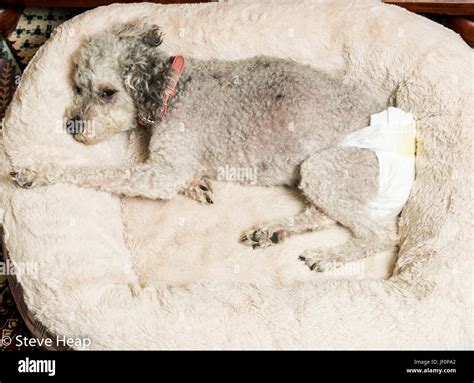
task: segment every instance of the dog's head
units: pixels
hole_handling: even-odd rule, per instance
[[[73,78],[75,96],[73,104],[67,113],[67,129],[79,141],[89,144],[95,143],[112,135],[135,127],[138,113],[149,118],[154,118],[162,104],[163,97],[170,74],[170,64],[166,57],[158,48],[162,42],[162,35],[158,26],[138,23],[119,25],[108,32],[88,38],[81,46],[75,59]]]

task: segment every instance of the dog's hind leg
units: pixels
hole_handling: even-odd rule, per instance
[[[352,232],[353,237],[344,243],[333,248],[308,250],[299,258],[314,271],[325,271],[342,263],[367,257],[377,252],[394,248],[397,239],[394,221],[382,223],[371,215],[367,205],[377,194],[379,186],[378,181],[379,169],[377,155],[371,150],[348,147],[336,147],[317,154],[305,160],[301,167],[301,180],[300,187],[307,199],[319,209]]]
[[[267,247],[280,242],[289,235],[303,233],[309,231],[321,230],[335,224],[335,222],[313,206],[310,206],[303,212],[293,217],[261,225],[245,232],[240,238],[241,242],[254,248],[261,247]]]

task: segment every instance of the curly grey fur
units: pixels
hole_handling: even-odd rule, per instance
[[[162,108],[162,104],[167,86],[171,78],[171,64],[168,58],[160,52],[155,50],[162,42],[162,34],[157,26],[153,26],[148,30],[144,30],[142,36],[133,34],[134,28],[127,24],[125,27],[115,33],[120,36],[123,35],[124,31],[132,33],[130,38],[135,40],[133,44],[129,45],[130,49],[121,62],[121,74],[125,88],[134,100],[137,113],[150,119],[154,120],[158,118],[158,113]],[[136,43],[138,38],[140,43]]]
[[[223,169],[250,169],[253,176],[235,180],[260,185],[278,185],[299,186],[308,202],[308,210],[297,217],[256,227],[242,235],[243,242],[254,247],[263,247],[275,244],[290,234],[319,229],[338,222],[352,231],[355,237],[344,245],[326,252],[307,251],[301,258],[312,270],[324,271],[341,261],[362,258],[377,251],[391,249],[396,243],[395,222],[381,223],[371,218],[365,206],[377,190],[378,166],[375,154],[368,150],[338,147],[339,142],[349,133],[368,125],[370,114],[386,108],[388,100],[378,100],[360,88],[342,82],[312,68],[289,60],[261,57],[238,61],[201,61],[188,58],[168,115],[159,120],[164,91],[170,79],[170,58],[159,49],[162,37],[158,27],[136,23],[114,28],[111,32],[90,38],[79,51],[74,80],[80,91],[70,113],[77,118],[95,122],[75,136],[77,140],[90,144],[119,132],[135,128],[137,115],[141,114],[157,121],[151,137],[149,158],[144,164],[126,169],[105,168],[75,169],[50,168],[40,172],[25,171],[16,177],[20,183],[70,182],[115,193],[157,199],[168,199],[180,191],[200,201],[212,202],[212,191],[208,182],[201,182],[203,176],[222,180]],[[104,88],[116,91],[111,97],[102,98]],[[263,201],[270,209],[272,201]]]

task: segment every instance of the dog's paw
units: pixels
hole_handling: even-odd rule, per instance
[[[11,176],[13,182],[20,187],[28,189],[38,185],[38,175],[35,171],[27,169],[20,169],[22,170],[18,170],[10,172],[10,176]]]
[[[213,195],[212,184],[210,178],[206,176],[200,178],[196,178],[190,181],[183,190],[183,193],[190,198],[195,200],[201,203],[213,204]]]
[[[254,249],[258,247],[263,248],[276,244],[283,240],[284,234],[283,230],[272,230],[271,227],[261,227],[259,228],[250,230],[246,232],[240,237],[240,241],[244,244],[248,246],[252,246]]]
[[[307,267],[312,271],[323,273],[332,271],[342,266],[342,262],[338,261],[335,259],[323,259],[319,256],[313,251],[307,251],[300,255],[298,259],[303,262],[304,262]]]

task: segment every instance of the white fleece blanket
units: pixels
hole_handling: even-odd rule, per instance
[[[395,99],[399,107],[419,117],[421,126],[418,132],[417,179],[399,225],[402,241],[398,258],[382,253],[363,262],[348,265],[339,275],[317,276],[297,261],[297,255],[308,247],[335,245],[348,235],[340,228],[293,237],[280,246],[254,251],[238,244],[240,231],[260,221],[293,214],[301,208],[298,199],[285,189],[264,189],[217,183],[215,205],[202,206],[181,196],[170,202],[121,199],[110,194],[63,185],[24,190],[13,187],[5,176],[1,184],[4,237],[12,261],[18,265],[33,264],[37,271],[17,276],[29,314],[29,325],[36,333],[90,339],[92,349],[311,348],[315,349],[442,348],[472,348],[472,268],[469,245],[470,225],[469,211],[470,161],[464,153],[470,152],[470,130],[473,125],[473,53],[456,34],[420,16],[371,0],[355,1],[265,1],[164,6],[151,4],[115,5],[87,12],[60,26],[28,66],[4,122],[2,174],[11,168],[51,162],[77,166],[114,165],[139,159],[140,139],[135,135],[120,135],[98,145],[84,146],[59,129],[65,109],[72,100],[70,58],[85,37],[113,24],[139,18],[161,25],[166,36],[163,46],[170,54],[180,53],[202,59],[239,59],[259,54],[290,58],[362,84],[384,99]],[[273,209],[269,211],[260,201],[271,201]]]

